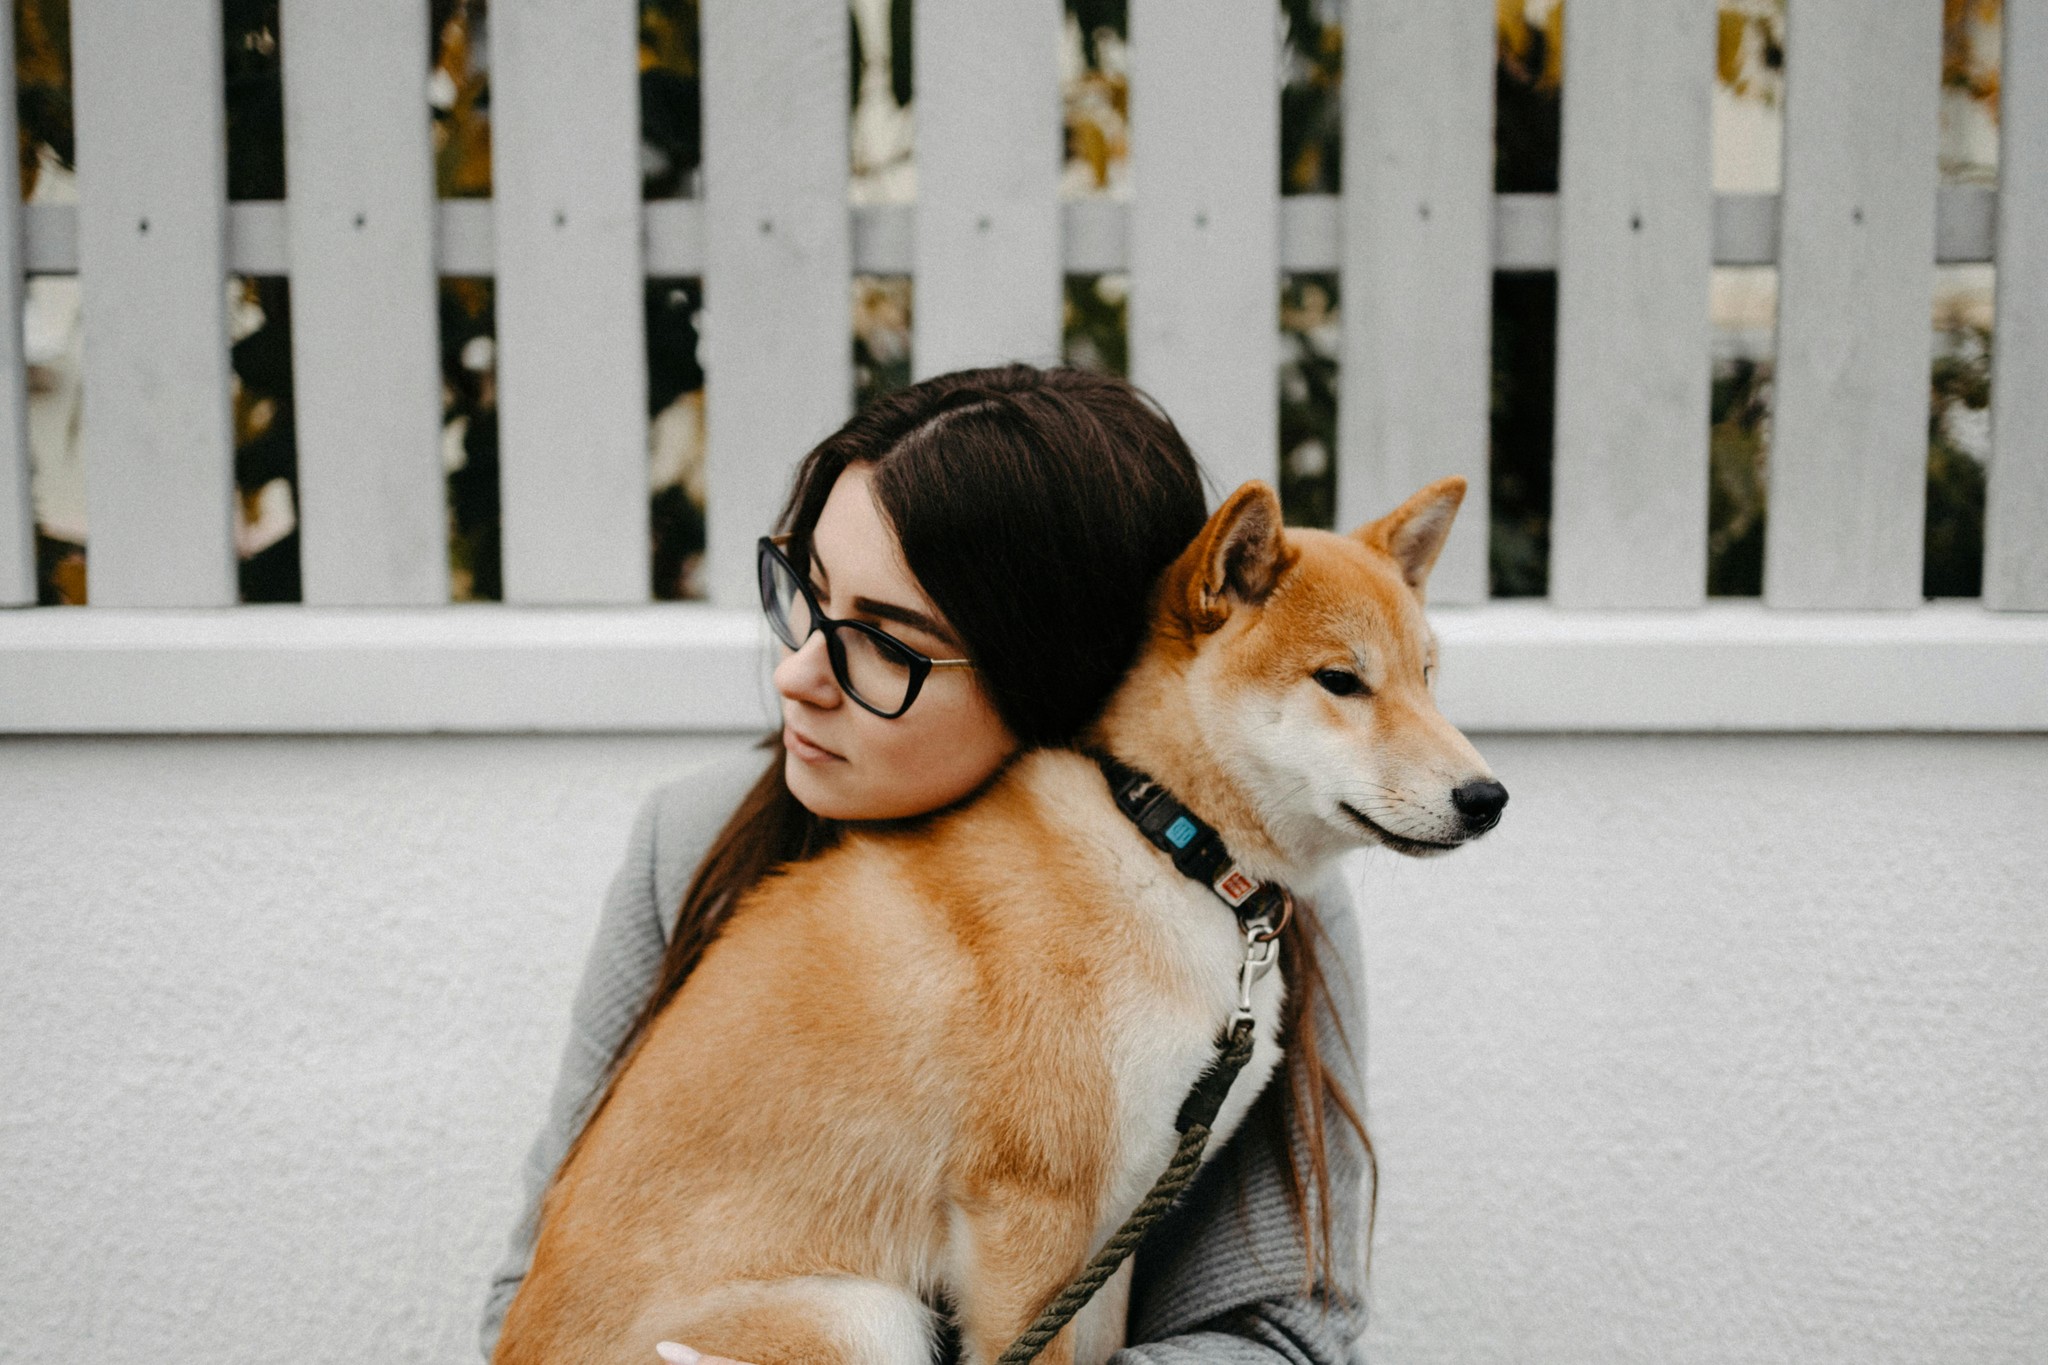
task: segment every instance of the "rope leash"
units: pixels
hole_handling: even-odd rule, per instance
[[[1169,1164],[1123,1225],[999,1358],[996,1365],[1027,1365],[1100,1289],[1171,1206],[1197,1173],[1217,1116],[1231,1086],[1254,1051],[1253,984],[1275,965],[1278,939],[1293,915],[1293,898],[1284,887],[1255,879],[1238,869],[1219,833],[1148,775],[1102,752],[1093,754],[1120,811],[1188,877],[1209,887],[1236,915],[1244,940],[1235,1012],[1216,1040],[1216,1053],[1184,1100],[1174,1123],[1181,1136]]]
[[[1036,1321],[1001,1354],[996,1365],[1028,1365],[1130,1256],[1149,1229],[1165,1214],[1197,1172],[1216,1117],[1231,1084],[1251,1056],[1254,1043],[1252,1018],[1240,1015],[1218,1040],[1218,1053],[1185,1099],[1176,1123],[1182,1134],[1173,1157],[1139,1205],[1084,1269],[1041,1313]]]

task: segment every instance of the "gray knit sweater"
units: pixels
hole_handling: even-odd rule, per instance
[[[1197,1362],[1315,1365],[1354,1361],[1364,1311],[1355,1280],[1335,1293],[1300,1294],[1303,1252],[1286,1198],[1283,1160],[1255,1109],[1135,1252],[1127,1347],[1112,1356],[1112,1365],[1193,1365]],[[530,1263],[541,1196],[586,1116],[612,1053],[655,983],[674,916],[695,865],[765,763],[761,752],[751,750],[711,764],[651,794],[640,812],[622,865],[611,884],[574,1002],[571,1027],[547,1118],[525,1159],[525,1206],[490,1286],[479,1334],[485,1358],[495,1347],[504,1315]],[[1349,889],[1334,875],[1310,894],[1329,936],[1320,954],[1332,1004],[1354,1051],[1363,1049],[1357,924]],[[1355,1134],[1340,1121],[1326,1129],[1336,1266],[1357,1268],[1362,1256],[1366,1162]],[[1317,1021],[1322,1053],[1354,1100],[1363,1094],[1353,1060],[1325,1019]],[[1256,1105],[1276,1104],[1278,1072]]]

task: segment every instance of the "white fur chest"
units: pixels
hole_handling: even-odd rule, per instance
[[[1079,756],[1059,755],[1060,762],[1042,761],[1028,780],[1075,831],[1077,843],[1125,892],[1120,904],[1103,907],[1104,927],[1097,965],[1109,983],[1108,1021],[1103,1040],[1115,1086],[1119,1116],[1115,1160],[1119,1179],[1106,1198],[1104,1238],[1150,1186],[1177,1144],[1173,1121],[1190,1085],[1214,1057],[1216,1040],[1237,1010],[1247,943],[1235,910],[1208,886],[1181,873],[1115,805],[1097,767]],[[1254,982],[1250,993],[1256,1043],[1253,1056],[1232,1086],[1213,1131],[1212,1150],[1233,1132],[1281,1058],[1276,1037],[1286,988],[1276,959]]]
[[[1137,930],[1152,938],[1161,957],[1175,964],[1178,981],[1162,992],[1154,982],[1133,981],[1112,1005],[1104,1042],[1117,1097],[1118,1126],[1113,1167],[1117,1175],[1106,1195],[1099,1240],[1106,1239],[1150,1187],[1171,1156],[1179,1138],[1173,1122],[1193,1080],[1215,1059],[1217,1039],[1236,1012],[1247,943],[1232,909],[1205,886],[1174,873],[1177,883],[1151,887],[1129,907]],[[1212,1131],[1208,1152],[1212,1155],[1237,1128],[1281,1059],[1277,1036],[1286,987],[1277,960],[1251,984],[1254,1053],[1232,1085]]]
[[[1129,907],[1137,929],[1148,935],[1181,970],[1177,990],[1128,990],[1114,1003],[1104,1040],[1116,1101],[1111,1172],[1091,1245],[1098,1248],[1111,1237],[1157,1180],[1179,1143],[1174,1121],[1192,1083],[1216,1058],[1216,1040],[1236,1012],[1246,942],[1232,910],[1206,887],[1169,870],[1175,882],[1152,886]],[[1231,1085],[1202,1158],[1207,1164],[1236,1130],[1282,1058],[1276,1038],[1285,989],[1277,961],[1251,987],[1254,1053]],[[1131,1269],[1128,1261],[1075,1319],[1075,1365],[1099,1365],[1125,1344]]]
[[[1099,1063],[1087,1069],[1108,1079],[1110,1127],[1102,1136],[1107,1173],[1095,1207],[1090,1254],[1113,1235],[1159,1178],[1179,1143],[1175,1121],[1192,1085],[1216,1058],[1218,1040],[1236,1014],[1247,945],[1235,911],[1210,888],[1183,875],[1116,806],[1096,764],[1071,752],[1039,751],[1015,773],[1056,828],[1044,842],[1049,854],[1103,891],[1086,933],[1047,946],[1056,957],[1084,960]],[[1286,989],[1277,960],[1250,985],[1254,1040],[1252,1055],[1233,1082],[1213,1126],[1203,1161],[1213,1158],[1239,1126],[1281,1059],[1277,1038]],[[1075,1365],[1099,1365],[1123,1345],[1132,1265],[1128,1260],[1074,1319]],[[972,1283],[976,1250],[962,1209],[950,1209],[946,1280]]]

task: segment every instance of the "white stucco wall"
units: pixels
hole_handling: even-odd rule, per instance
[[[2040,1361],[2048,1348],[2048,738],[1558,737],[1481,739],[1514,797],[1502,828],[1476,848],[1427,864],[1372,860],[1365,875],[1371,1114],[1383,1169],[1369,1353],[1374,1362]],[[621,738],[0,740],[0,1361],[162,1362],[468,1362],[482,1286],[512,1212],[517,1163],[542,1106],[582,950],[641,792],[732,740]]]

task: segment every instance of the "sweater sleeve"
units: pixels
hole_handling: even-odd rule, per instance
[[[605,898],[572,1007],[570,1027],[545,1120],[528,1151],[522,1168],[523,1206],[489,1286],[478,1338],[485,1360],[494,1352],[505,1314],[531,1263],[542,1197],[598,1096],[612,1055],[657,983],[669,933],[688,880],[715,836],[764,765],[761,754],[751,749],[712,764],[649,795],[637,815],[624,857]]]
[[[1345,1365],[1362,1359],[1356,1343],[1365,1326],[1362,1258],[1370,1175],[1365,1145],[1339,1114],[1326,1114],[1325,1135],[1336,1286],[1319,1282],[1312,1293],[1302,1292],[1305,1255],[1288,1202],[1285,1157],[1269,1134],[1272,1108],[1280,1104],[1284,1074],[1277,1072],[1240,1128],[1199,1174],[1179,1204],[1151,1231],[1136,1252],[1126,1347],[1113,1355],[1109,1365]],[[1310,897],[1326,935],[1317,945],[1330,1008],[1315,1020],[1320,1054],[1355,1106],[1364,1107],[1358,1059],[1363,1056],[1363,983],[1359,934],[1351,881],[1356,866],[1347,858],[1316,886]]]

